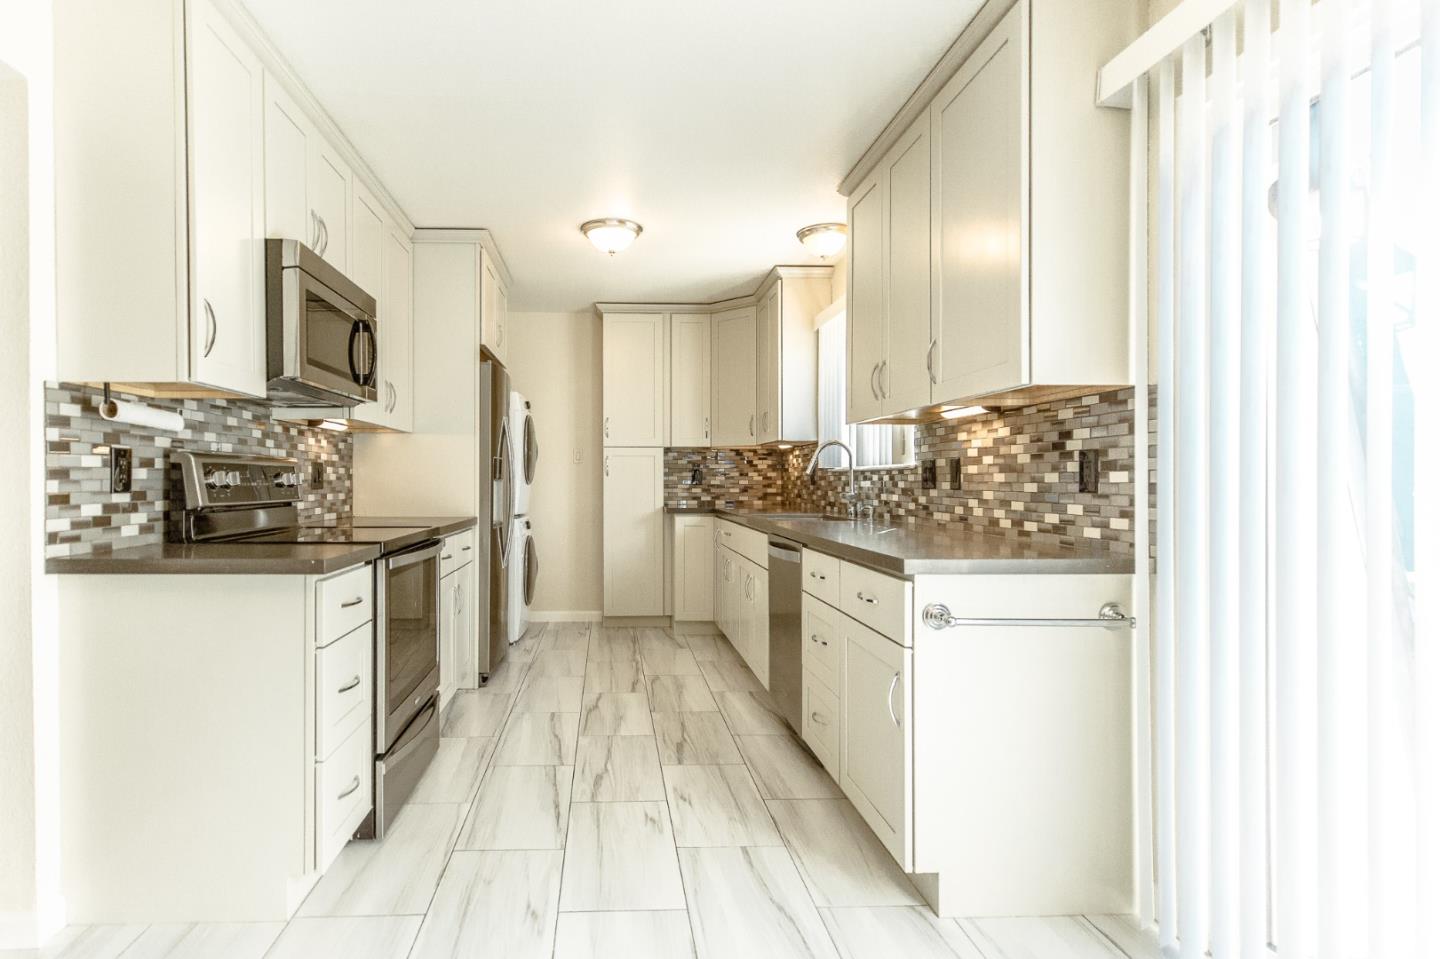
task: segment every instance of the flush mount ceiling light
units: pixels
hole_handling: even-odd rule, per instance
[[[836,255],[845,248],[847,229],[845,224],[832,222],[809,225],[797,231],[797,236],[809,253],[823,259]]]
[[[588,221],[580,225],[580,230],[599,251],[613,255],[628,248],[643,230],[641,225],[631,220],[615,218],[602,218]]]

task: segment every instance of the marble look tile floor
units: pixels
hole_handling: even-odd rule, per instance
[[[951,920],[935,918],[833,783],[777,716],[767,695],[724,638],[566,622],[536,626],[511,651],[501,689],[459,691],[448,712],[441,752],[384,842],[350,844],[290,922],[68,927],[44,950],[0,952],[0,959],[450,959],[493,955],[513,959],[802,959],[886,959],[1159,959],[1151,937],[1125,916]]]

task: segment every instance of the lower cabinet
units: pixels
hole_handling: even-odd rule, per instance
[[[474,600],[476,586],[474,566],[469,559],[474,550],[475,530],[468,530],[446,538],[442,555],[440,593],[439,665],[440,675],[439,706],[443,711],[458,688],[473,688],[478,684],[477,661],[478,652]]]
[[[604,612],[606,616],[664,616],[664,580],[663,448],[621,448],[605,447],[603,457],[603,514]]]
[[[821,683],[813,673],[805,671],[802,680],[802,737],[807,746],[812,750],[832,779],[839,781],[839,752],[841,724],[839,700],[835,692]]]
[[[716,619],[714,582],[715,540],[715,525],[712,515],[678,515],[673,518],[673,576],[672,581],[673,619],[678,622],[712,621]]]
[[[840,619],[841,691],[840,784],[843,792],[902,867],[911,872],[913,864],[913,736],[910,722],[913,652],[843,615]]]
[[[440,583],[439,623],[439,705],[442,711],[448,706],[458,685],[459,665],[459,632],[457,620],[458,596],[458,572],[443,576]]]
[[[726,546],[717,544],[715,549],[716,563],[715,579],[716,607],[716,623],[757,679],[768,689],[769,683],[769,593],[768,570]]]

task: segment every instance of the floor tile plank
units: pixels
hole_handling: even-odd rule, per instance
[[[754,675],[744,664],[721,656],[721,658],[700,662],[701,670],[708,685],[712,692],[731,691],[763,690],[762,686]]]
[[[513,702],[513,693],[481,689],[457,691],[448,707],[440,735],[447,738],[482,738],[496,736],[503,725]]]
[[[1124,959],[1124,953],[1094,926],[1079,916],[1052,917],[992,918],[960,920],[960,926],[987,959],[1048,959],[1053,956],[1064,956],[1068,959]]]
[[[494,956],[509,959],[548,959],[552,956],[563,855],[560,851],[456,852],[450,861],[417,938],[409,959],[468,959],[475,956]]]
[[[640,802],[636,803],[577,803],[572,806],[570,829],[567,839],[561,901],[561,911],[659,910],[685,908],[686,902],[679,873],[668,811],[664,802]]]
[[[936,918],[925,906],[915,907],[897,907],[820,909],[821,914],[843,959],[872,959],[883,956],[903,956],[907,959],[985,959],[953,920]]]
[[[837,799],[843,796],[839,787],[824,769],[797,741],[790,737],[761,735],[735,737],[738,746],[756,780],[762,797],[766,799]]]
[[[820,906],[883,906],[924,905],[923,900],[890,854],[847,800],[785,800],[766,803],[791,851],[816,904]]]
[[[441,739],[438,750],[407,802],[412,803],[467,803],[474,797],[497,741],[494,737],[462,739]]]
[[[583,650],[566,650],[544,649],[536,657],[530,668],[531,674],[537,677],[554,676],[564,676],[579,677],[584,675],[587,653]]]
[[[485,779],[460,835],[457,848],[469,850],[538,850],[563,848],[568,824],[573,769],[569,766],[495,766]]]
[[[7,959],[92,959],[116,959],[143,934],[147,926],[143,924],[68,925],[58,933],[42,948],[0,952]]]
[[[284,922],[263,923],[152,924],[123,954],[124,959],[261,959],[286,927]]]
[[[291,920],[265,959],[406,959],[421,924],[421,916],[385,917],[366,916],[342,918],[302,918]]]
[[[726,846],[781,845],[783,841],[745,765],[675,765],[664,768],[665,785],[675,832],[677,846]]]
[[[515,703],[515,712],[580,712],[584,681],[583,677],[530,676],[522,686]]]
[[[494,754],[492,765],[573,765],[574,760],[579,717],[579,713],[555,713],[528,712],[513,714],[507,724]]]
[[[658,748],[662,765],[744,763],[743,758],[721,714],[717,712],[672,712],[653,714]]]
[[[792,731],[770,702],[768,693],[753,691],[721,691],[714,694],[719,709],[735,735],[793,735]]]
[[[584,682],[586,694],[605,692],[636,693],[645,692],[645,678],[639,658],[592,659],[588,663]]]
[[[576,802],[664,801],[666,794],[654,736],[580,736],[571,799]]]
[[[648,697],[645,693],[593,693],[585,696],[582,703],[580,722],[580,736],[653,736],[653,728]]]
[[[468,807],[460,804],[424,804],[404,806],[383,840],[350,842],[311,892],[298,913],[303,916],[360,916],[419,915],[425,912],[455,842]]]
[[[683,848],[679,853],[698,959],[838,959],[834,945],[787,851],[779,847],[732,847],[728,848]]]
[[[697,675],[657,675],[648,677],[651,707],[656,712],[678,712],[717,711],[718,707],[710,690],[703,678]]]
[[[650,676],[667,675],[682,675],[701,676],[698,662],[692,652],[687,648],[673,649],[646,649],[642,648],[642,663],[646,674]]]
[[[686,959],[695,955],[686,911],[648,911],[565,913],[559,917],[554,959]]]
[[[1134,915],[1090,915],[1084,917],[1131,959],[1162,959],[1157,935],[1153,928],[1142,929]]]

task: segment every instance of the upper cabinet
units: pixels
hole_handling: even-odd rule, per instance
[[[850,251],[848,418],[852,421],[923,414],[943,405],[977,400],[1010,404],[1127,381],[1126,288],[1127,120],[1120,112],[1098,108],[1093,101],[1094,66],[1139,33],[1139,11],[1134,0],[1021,0],[1011,5],[991,0],[956,46],[969,52],[950,80],[849,191]]]
[[[711,440],[711,318],[709,314],[677,314],[671,316],[670,390],[671,394],[670,447],[709,447]]]
[[[487,348],[503,364],[508,361],[508,341],[507,336],[508,314],[508,294],[507,285],[494,256],[481,257],[481,345]]]
[[[749,446],[756,444],[757,309],[751,305],[714,314],[712,318],[712,446],[721,447]]]
[[[758,294],[756,309],[756,403],[755,442],[762,444],[780,442],[814,442],[818,434],[817,408],[818,344],[814,323],[816,317],[830,302],[832,268],[778,267]]]
[[[409,364],[408,307],[387,292],[411,287],[386,264],[387,237],[408,245],[411,226],[375,184],[351,172],[363,165],[250,22],[235,13],[233,0],[150,0],[121,4],[74,0],[55,9],[55,181],[58,379],[76,382],[107,382],[146,396],[266,395],[265,238],[301,240],[375,296],[392,335],[381,351],[398,368]],[[367,423],[403,430],[408,399],[397,396],[409,373],[392,377],[390,395],[364,407]],[[315,411],[345,417],[342,410]]]
[[[668,357],[667,346],[669,313],[604,313],[602,317],[602,376],[603,384],[602,445],[621,447],[663,447],[669,442],[667,390]]]

